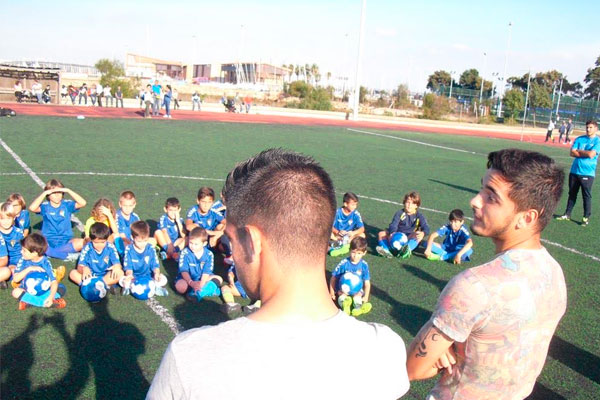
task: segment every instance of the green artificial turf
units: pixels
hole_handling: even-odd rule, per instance
[[[340,204],[343,193],[351,190],[360,196],[359,210],[366,225],[370,251],[365,258],[371,269],[373,311],[359,319],[387,324],[401,335],[407,345],[429,317],[446,282],[459,271],[491,259],[494,250],[490,239],[475,237],[473,262],[459,266],[426,260],[416,254],[408,260],[382,259],[374,253],[377,231],[386,228],[399,205],[384,201],[400,202],[405,192],[416,190],[422,194],[422,209],[433,231],[445,223],[450,209],[461,208],[470,216],[469,200],[478,192],[488,152],[510,146],[539,151],[553,157],[568,169],[570,162],[567,149],[489,138],[395,131],[374,131],[390,137],[374,136],[340,127],[325,127],[173,121],[23,117],[0,120],[0,137],[44,182],[55,177],[88,200],[88,205],[76,215],[82,222],[89,217],[91,204],[101,196],[117,202],[120,191],[133,190],[137,198],[136,212],[154,228],[168,196],[179,197],[184,211],[194,204],[199,186],[212,186],[218,194],[227,173],[236,163],[270,147],[282,147],[309,154],[319,161],[332,176]],[[79,295],[75,285],[67,281],[67,307],[63,310],[29,309],[19,312],[9,290],[0,291],[0,306],[2,310],[1,361],[1,399],[52,398],[143,398],[173,333],[147,305],[130,297],[110,296],[99,304],[87,304]],[[568,308],[552,342],[548,359],[531,398],[591,399],[600,392],[600,318],[596,312],[600,303],[600,262],[546,242],[549,251],[563,267],[568,287]],[[168,297],[156,298],[185,329],[218,323],[228,318],[219,312],[220,299],[211,299],[192,304],[174,292],[172,284],[178,266],[170,261],[162,264],[170,283]],[[552,221],[543,234],[545,240],[600,258],[600,223],[594,215],[588,228],[579,226],[582,210],[580,199],[573,214],[574,221]],[[21,192],[30,203],[42,190],[4,148],[0,152],[0,200],[12,192]],[[407,398],[423,398],[435,380],[413,383]],[[600,185],[594,185],[594,212],[600,213]],[[330,272],[341,258],[328,258],[327,268]],[[34,229],[40,229],[40,217],[31,215]],[[566,201],[566,192],[556,212],[563,213]],[[225,268],[218,263],[216,271],[224,275]],[[68,271],[74,263],[66,263]]]

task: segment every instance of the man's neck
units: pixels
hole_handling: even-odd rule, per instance
[[[538,250],[542,247],[540,239],[540,232],[534,234],[528,233],[526,234],[512,235],[506,238],[491,238],[496,247],[496,254],[499,254],[508,250],[515,250],[519,249],[528,250]]]

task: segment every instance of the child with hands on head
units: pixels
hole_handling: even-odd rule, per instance
[[[71,189],[67,188],[57,179],[52,179],[46,183],[44,190],[29,206],[30,211],[41,215],[43,219],[42,226],[42,235],[47,239],[48,245],[46,255],[50,257],[75,261],[84,244],[84,239],[78,238],[73,238],[71,222],[71,215],[77,212],[87,204],[85,199]],[[64,199],[65,194],[71,195],[72,200]]]

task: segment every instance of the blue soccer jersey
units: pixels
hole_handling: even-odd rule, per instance
[[[82,250],[78,264],[90,268],[94,276],[103,276],[109,268],[116,264],[120,264],[118,253],[115,247],[112,243],[107,243],[101,253],[98,253],[94,248],[92,242],[88,242]]]
[[[427,223],[427,221],[423,214],[418,211],[414,214],[410,215],[405,213],[404,210],[399,210],[394,215],[393,219],[388,228],[389,233],[392,234],[396,232],[401,232],[408,236],[412,233],[418,231],[422,231],[426,234],[429,234],[430,229]]]
[[[15,218],[15,226],[24,231],[27,229],[30,229],[30,219],[29,212],[26,210],[21,210],[21,211]]]
[[[71,215],[79,211],[76,207],[76,202],[72,200],[66,200],[62,199],[58,208],[53,207],[49,201],[44,201],[40,206],[40,212],[37,214],[41,214],[43,219],[42,229],[42,233],[46,238],[50,247],[58,247],[70,241],[73,236],[71,221]]]
[[[128,220],[125,218],[120,209],[116,213],[117,219],[117,223],[120,234],[124,234],[127,239],[132,240],[131,233],[131,224],[135,222],[140,220],[139,216],[135,213],[131,213]]]
[[[596,151],[596,156],[592,158],[584,157],[576,157],[573,161],[570,173],[578,175],[589,176],[595,177],[595,173],[598,159],[600,152],[600,137],[596,136],[591,138],[586,135],[583,135],[576,138],[571,149],[577,150],[592,151]]]
[[[44,256],[38,261],[21,259],[16,266],[15,273],[21,272],[30,267],[39,267],[43,268],[45,273],[46,273],[52,282],[56,280],[55,276],[54,271],[51,264],[46,256]],[[25,280],[24,278],[21,282],[23,283]]]
[[[337,277],[341,276],[347,272],[353,273],[359,277],[364,281],[370,280],[370,274],[368,265],[365,261],[361,259],[358,263],[354,264],[351,261],[350,256],[341,261],[332,272],[332,276]],[[335,289],[339,289],[339,287]],[[338,284],[339,286],[339,279]]]
[[[21,251],[21,241],[24,237],[22,230],[13,226],[9,233],[0,232],[4,240],[7,252],[9,258],[8,265],[17,265],[22,256]]]
[[[248,296],[240,281],[238,279],[235,264],[232,264],[228,270],[228,273],[233,273],[234,277],[234,284],[239,293],[242,298],[248,298]]]
[[[171,220],[166,213],[160,217],[158,225],[158,229],[163,230],[161,229],[166,229],[168,235],[173,244],[181,235],[179,228],[175,221]],[[184,226],[184,222],[182,218],[179,219],[183,227]]]
[[[443,226],[437,230],[437,235],[445,237],[442,246],[445,251],[450,252],[462,249],[467,242],[471,238],[467,228],[463,225],[458,231],[454,232],[449,224]]]
[[[211,210],[225,217],[226,215],[226,209],[224,203],[220,200],[218,200],[214,202],[211,208]]]
[[[8,256],[8,252],[6,243],[3,235],[0,235],[0,257],[4,257]]]
[[[339,231],[353,231],[365,227],[361,217],[360,213],[355,208],[350,214],[346,215],[343,210],[343,208],[339,208],[336,213],[334,220],[333,227]]]
[[[187,272],[193,281],[199,281],[203,274],[213,274],[214,266],[214,257],[212,252],[205,247],[201,256],[197,257],[189,248],[186,248],[181,252],[179,260],[179,271],[177,279],[181,278],[183,272]]]
[[[211,209],[206,214],[202,215],[197,204],[189,209],[187,214],[187,218],[192,220],[196,224],[208,230],[213,230],[225,219],[222,215],[216,212]]]
[[[135,248],[133,244],[126,247],[123,259],[123,267],[124,271],[132,270],[134,277],[146,276],[151,277],[154,269],[159,268],[159,261],[155,249],[151,244],[147,244],[142,252],[138,252]]]

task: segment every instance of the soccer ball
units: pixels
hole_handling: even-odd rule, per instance
[[[80,286],[80,293],[83,298],[87,301],[93,303],[101,301],[106,295],[108,289],[106,284],[101,277],[92,277],[83,281]]]
[[[407,236],[403,233],[399,232],[395,232],[391,237],[391,245],[395,250],[400,251],[402,247],[406,244],[407,244],[408,240]]]
[[[131,295],[135,298],[139,300],[147,300],[155,295],[156,287],[156,282],[150,277],[136,277],[132,283],[130,289]]]
[[[341,277],[339,281],[339,286],[341,291],[345,294],[352,296],[356,294],[362,289],[363,285],[363,280],[357,275],[351,272],[345,272]]]
[[[40,296],[46,293],[50,289],[51,283],[49,276],[45,272],[35,271],[28,274],[27,275],[24,280],[24,287],[27,292],[28,293],[34,296]]]

